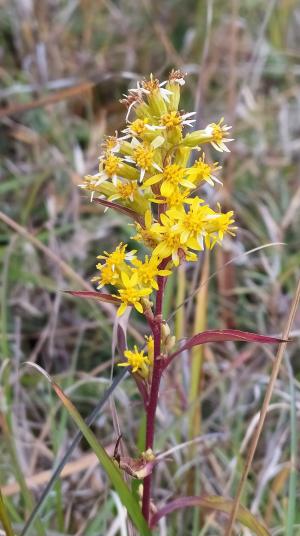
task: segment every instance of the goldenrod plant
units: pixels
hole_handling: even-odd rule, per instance
[[[130,218],[131,238],[137,244],[133,250],[125,243],[121,243],[111,252],[105,251],[98,256],[97,274],[93,279],[96,285],[95,292],[72,292],[82,297],[90,297],[116,304],[119,318],[129,308],[145,318],[149,330],[144,346],[125,349],[118,365],[128,368],[140,392],[146,416],[145,451],[138,462],[145,468],[138,473],[142,483],[140,490],[142,513],[150,531],[160,518],[178,508],[194,505],[230,512],[230,500],[222,497],[188,497],[178,498],[157,510],[152,482],[152,476],[156,463],[154,440],[155,436],[155,421],[162,375],[177,356],[197,345],[213,341],[239,340],[270,343],[278,342],[274,338],[236,330],[205,331],[183,341],[177,341],[163,316],[164,290],[168,279],[176,268],[184,263],[196,262],[205,249],[221,246],[226,235],[235,236],[234,211],[222,212],[221,205],[211,208],[203,197],[205,182],[211,187],[223,185],[218,175],[221,168],[218,162],[210,161],[204,150],[209,144],[216,152],[229,152],[230,130],[222,118],[200,130],[193,130],[195,112],[186,113],[180,109],[180,94],[185,82],[185,76],[179,70],[173,70],[166,81],[161,82],[153,76],[138,83],[121,101],[127,106],[126,128],[119,134],[105,138],[99,160],[99,171],[94,175],[87,175],[81,187],[90,194],[91,200],[113,210],[117,210]],[[238,511],[238,519],[259,534],[269,534],[246,509]],[[115,456],[120,468],[134,476],[133,463],[122,464],[119,456]]]

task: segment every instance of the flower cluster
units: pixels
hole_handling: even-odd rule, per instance
[[[222,213],[219,206],[214,211],[198,194],[199,189],[205,182],[213,186],[221,181],[214,175],[220,170],[219,162],[210,162],[201,146],[209,144],[219,152],[228,151],[229,127],[221,120],[217,123],[211,123],[202,130],[192,130],[194,113],[185,113],[179,109],[180,91],[185,82],[181,71],[172,71],[168,79],[161,83],[151,75],[149,79],[138,83],[123,100],[127,107],[126,126],[121,135],[110,136],[104,141],[98,174],[86,176],[82,187],[98,197],[102,204],[127,211],[134,220],[135,232],[132,238],[144,245],[147,251],[143,259],[137,257],[137,251],[127,251],[126,245],[121,243],[113,252],[98,256],[100,261],[97,267],[99,274],[94,278],[99,288],[110,284],[116,289],[113,295],[120,303],[118,315],[123,314],[127,306],[132,306],[141,314],[151,307],[150,295],[158,289],[157,278],[169,276],[174,266],[186,261],[196,261],[198,252],[221,243],[226,233],[234,234],[233,211]],[[151,364],[137,349],[126,356],[133,369],[145,376],[145,369]],[[192,161],[192,151],[198,151],[200,156]]]

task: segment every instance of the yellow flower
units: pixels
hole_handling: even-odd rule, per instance
[[[145,132],[147,123],[147,118],[141,119],[138,118],[129,125],[128,131],[134,134],[139,136],[143,134]]]
[[[115,285],[118,283],[119,279],[119,274],[116,270],[115,271],[111,265],[105,263],[105,264],[98,263],[95,268],[100,271],[100,275],[93,277],[91,281],[98,282],[97,290],[108,284]]]
[[[102,145],[103,148],[106,153],[108,153],[119,152],[120,146],[120,142],[117,136],[117,134],[116,132],[116,136],[107,136]]]
[[[136,372],[144,378],[147,378],[149,375],[149,367],[151,363],[150,359],[145,355],[143,350],[139,351],[136,345],[134,347],[134,351],[128,350],[124,351],[124,355],[128,361],[121,363],[119,363],[118,366],[125,367],[130,366],[133,373],[137,373]]]
[[[150,147],[149,147],[141,145],[136,147],[134,151],[134,158],[137,165],[139,167],[145,170],[145,171],[149,171],[151,168],[153,163],[154,155],[154,150]]]
[[[206,246],[211,249],[213,248],[216,243],[220,243],[223,239],[225,234],[227,233],[235,237],[234,231],[237,229],[231,225],[234,224],[233,211],[229,211],[226,213],[215,213],[209,216],[208,215],[206,229],[207,229]]]
[[[115,179],[121,163],[122,162],[121,158],[118,157],[112,153],[106,153],[106,155],[102,160],[100,166],[103,165],[104,173],[105,171],[106,176],[110,178]],[[100,173],[101,171],[99,167],[99,169]]]
[[[162,116],[161,120],[161,124],[167,128],[171,128],[180,126],[181,127],[182,120],[181,119],[181,115],[176,111],[171,111]]]
[[[160,236],[160,241],[153,251],[153,256],[157,255],[161,259],[172,257],[175,266],[179,265],[180,260],[186,259],[188,261],[193,261],[197,259],[196,255],[188,250],[188,244],[183,244],[181,238],[181,232],[175,221],[165,214],[161,214],[161,223],[154,223],[152,227],[153,231],[158,233]],[[191,248],[200,250],[201,248],[197,246]]]
[[[185,179],[186,169],[181,167],[176,164],[170,164],[165,167],[161,173],[155,175],[144,181],[144,186],[147,187],[157,183],[161,181],[160,192],[162,196],[170,196],[175,190],[178,185],[180,185],[190,189],[196,187],[192,182]]]
[[[201,130],[197,130],[193,132],[189,133],[184,137],[180,143],[184,147],[188,147],[193,148],[205,143],[210,143],[217,150],[221,152],[225,151],[230,152],[228,148],[225,144],[234,140],[228,137],[228,132],[232,127],[225,124],[222,124],[224,120],[222,117],[218,123],[210,123],[205,129]]]
[[[156,149],[161,146],[164,142],[164,138],[158,134],[150,143],[142,143],[134,137],[131,142],[131,149],[132,155],[126,156],[124,160],[129,163],[133,163],[140,168],[140,177],[138,181],[138,185],[141,185],[143,181],[145,173],[150,171],[153,167],[154,168],[161,172],[161,168],[158,164],[155,157],[157,157],[156,153]]]
[[[145,336],[146,343],[147,347],[147,351],[148,357],[152,366],[154,359],[154,340],[152,335],[148,335],[150,336]]]
[[[104,250],[104,255],[100,255],[96,257],[99,259],[103,259],[105,260],[107,265],[111,267],[114,270],[116,266],[120,266],[125,260],[127,260],[131,261],[135,256],[136,250],[132,250],[132,251],[126,253],[127,244],[123,244],[122,241],[116,248],[113,252],[109,253],[105,251]]]
[[[130,278],[126,273],[122,271],[121,276],[122,287],[118,289],[119,295],[112,295],[117,298],[122,302],[117,312],[117,315],[120,316],[126,311],[127,306],[134,306],[138,312],[143,313],[143,307],[141,303],[142,298],[150,295],[153,289],[149,288],[138,288],[138,276],[135,272]]]
[[[157,125],[153,124],[149,124],[149,118],[139,118],[132,122],[131,122],[127,128],[123,130],[124,133],[129,135],[129,136],[126,137],[130,137],[130,135],[141,137],[141,136],[148,135],[152,133],[152,137],[155,136],[155,131],[164,129],[162,128],[164,127]],[[148,138],[150,136],[147,136],[147,140]]]
[[[144,226],[140,225],[139,223],[135,224],[136,228],[137,234],[131,237],[133,239],[139,241],[143,241],[146,246],[152,249],[155,248],[160,239],[159,234],[152,229],[152,214],[150,209],[145,212]]]
[[[203,200],[196,197],[191,200],[189,208],[187,212],[183,209],[172,209],[168,211],[168,215],[178,219],[177,229],[179,231],[182,243],[188,243],[190,247],[201,250],[204,250],[203,240],[207,233],[207,219],[209,215],[213,215],[217,214],[207,205],[203,204]]]
[[[118,199],[134,201],[134,197],[137,193],[138,191],[137,182],[135,181],[124,182],[120,181],[117,180],[115,185],[116,191],[116,193],[112,194],[108,199],[109,201],[113,201]]]
[[[163,269],[159,269],[160,262],[158,258],[152,256],[150,260],[147,254],[144,261],[133,259],[132,262],[133,266],[132,273],[136,273],[138,277],[138,281],[144,286],[153,288],[158,291],[158,286],[156,278],[159,276],[165,277],[170,275],[172,271]]]
[[[217,182],[221,184],[223,183],[212,174],[222,167],[218,165],[218,161],[212,164],[205,162],[205,152],[199,159],[195,161],[192,167],[186,169],[186,171],[191,181],[193,181],[196,185],[203,181],[207,182],[212,186],[214,186],[214,182]]]
[[[161,124],[168,129],[179,127],[180,129],[185,125],[192,127],[195,120],[191,119],[190,118],[195,115],[196,112],[190,112],[185,114],[181,114],[177,111],[170,111],[162,116],[161,119]]]
[[[190,190],[182,190],[178,187],[176,187],[172,192],[171,194],[157,197],[151,199],[149,200],[153,203],[160,204],[167,204],[168,208],[177,207],[183,206],[186,203],[190,203],[192,199],[188,197],[190,193]]]
[[[212,139],[209,140],[211,144],[216,150],[221,152],[225,151],[226,152],[230,152],[229,148],[224,144],[234,140],[228,138],[228,132],[231,128],[231,126],[227,126],[226,124],[222,125],[224,118],[222,117],[218,123],[212,123],[207,126],[205,130],[206,134]]]

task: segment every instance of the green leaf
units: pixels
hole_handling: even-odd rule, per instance
[[[92,449],[95,453],[104,468],[117,492],[123,504],[126,508],[133,522],[139,530],[140,536],[151,536],[151,532],[143,516],[139,505],[132,493],[124,481],[120,470],[114,463],[98,440],[90,429],[86,424],[81,416],[73,404],[63,392],[58,385],[53,382],[50,377],[47,378],[51,380],[51,385],[67,410],[69,414],[73,419]]]
[[[0,522],[1,522],[6,534],[6,536],[15,536],[7,511],[3,498],[2,494],[0,489]]]

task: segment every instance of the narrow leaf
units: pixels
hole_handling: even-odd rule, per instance
[[[120,302],[118,299],[111,295],[106,293],[103,293],[95,291],[64,291],[64,292],[72,295],[75,296],[83,298],[91,298],[99,300],[99,301],[113,303],[119,304]]]
[[[52,475],[45,488],[42,492],[37,503],[26,521],[20,536],[27,536],[30,532],[36,518],[41,511],[50,492],[60,475],[68,460],[83,437],[82,431],[78,430],[70,445],[68,447],[64,455],[57,465],[54,469]],[[120,382],[125,378],[128,373],[128,370],[124,368],[113,380],[111,384],[94,408],[93,410],[86,419],[87,426],[91,426],[99,415],[103,407]]]
[[[0,490],[0,521],[5,531],[6,536],[14,536],[15,534],[13,530],[5,504],[2,496],[1,489]]]
[[[49,382],[59,398],[76,424],[101,463],[117,492],[121,501],[127,510],[133,522],[139,530],[140,536],[151,536],[151,532],[142,513],[141,509],[138,502],[123,479],[122,474],[88,426],[70,400],[56,383],[52,379],[50,375],[41,367],[35,363],[25,362],[29,365],[40,372]]]
[[[184,351],[192,348],[195,346],[207,343],[214,342],[236,341],[255,342],[255,343],[272,344],[278,343],[287,342],[282,339],[258,334],[239,330],[228,329],[226,330],[210,330],[199,333],[187,340],[177,351],[170,355],[166,361],[165,366],[169,364],[172,359]]]
[[[198,506],[203,508],[216,510],[224,513],[229,514],[232,508],[233,503],[233,499],[226,499],[220,496],[191,496],[189,497],[183,497],[172,501],[168,503],[161,509],[152,516],[150,524],[151,528],[155,526],[161,518],[179,509],[184,509],[190,506]],[[239,506],[237,518],[240,523],[254,532],[258,536],[270,536],[269,532],[246,508]]]
[[[98,440],[90,429],[86,424],[77,410],[70,400],[66,396],[57,384],[52,382],[52,386],[58,396],[80,430],[92,449],[95,453],[110,479],[133,522],[139,530],[142,536],[150,536],[151,533],[143,516],[139,505],[132,493],[124,481],[121,473]]]
[[[94,198],[93,201],[104,206],[115,210],[126,215],[136,221],[141,225],[144,226],[144,222],[143,219],[138,213],[131,209],[110,201],[104,199]]]

